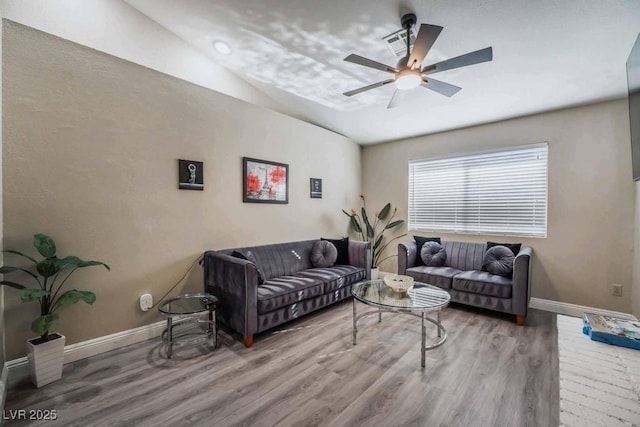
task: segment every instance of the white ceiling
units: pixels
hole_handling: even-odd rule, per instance
[[[344,135],[361,144],[374,143],[447,130],[607,99],[620,98],[626,95],[626,61],[640,30],[640,0],[513,0],[419,1],[408,2],[360,0],[326,1],[278,0],[170,0],[126,0],[130,5],[273,98],[281,111]],[[425,60],[425,65],[489,46],[493,46],[493,61],[435,74],[435,78],[464,88],[451,99],[420,87],[411,91],[404,104],[394,109],[385,108],[394,90],[389,85],[348,98],[342,92],[389,78],[389,74],[342,61],[349,54],[354,53],[391,65],[397,61],[382,41],[382,37],[400,28],[400,16],[407,11],[416,12],[419,22],[443,26],[443,30]],[[221,55],[212,47],[215,40],[223,40],[232,47],[232,55]]]

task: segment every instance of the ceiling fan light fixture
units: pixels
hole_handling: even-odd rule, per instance
[[[402,90],[409,90],[418,87],[422,82],[422,78],[420,72],[415,70],[403,70],[396,76],[395,83],[397,89]]]

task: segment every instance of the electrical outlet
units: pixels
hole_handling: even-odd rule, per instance
[[[611,287],[611,294],[614,296],[621,297],[623,293],[623,288],[622,284],[612,284]]]
[[[140,308],[143,311],[147,311],[153,307],[153,299],[152,295],[147,293],[140,296],[139,300]]]

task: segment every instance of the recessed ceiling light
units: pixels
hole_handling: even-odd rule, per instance
[[[229,44],[225,42],[220,40],[217,40],[212,43],[214,47],[217,52],[223,55],[229,55],[232,51],[232,50]]]

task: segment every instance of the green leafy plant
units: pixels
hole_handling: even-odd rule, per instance
[[[8,249],[3,252],[20,256],[30,261],[35,268],[28,269],[19,267],[5,266],[0,267],[0,274],[7,274],[20,271],[32,277],[39,286],[30,288],[22,284],[6,280],[1,280],[0,284],[20,290],[21,302],[28,302],[38,301],[40,305],[40,316],[32,322],[31,327],[33,331],[40,336],[42,341],[47,341],[53,337],[48,333],[52,323],[60,318],[57,311],[60,307],[74,304],[81,301],[91,305],[95,302],[96,296],[93,292],[74,289],[60,293],[63,286],[69,278],[77,269],[92,266],[101,265],[110,270],[109,266],[99,261],[84,261],[76,256],[67,256],[59,259],[56,255],[56,245],[52,238],[44,234],[35,234],[33,238],[33,244],[38,252],[44,259],[40,261],[20,252]]]
[[[406,233],[396,237],[384,243],[384,232],[397,227],[404,223],[404,220],[393,220],[398,211],[397,207],[391,211],[391,203],[387,203],[381,210],[375,213],[373,224],[369,219],[370,218],[366,211],[366,199],[364,193],[360,195],[363,205],[359,216],[354,208],[349,212],[342,210],[350,219],[350,224],[353,231],[359,234],[363,241],[370,241],[372,249],[372,263],[371,268],[377,268],[381,262],[396,255],[391,255],[381,259],[382,253],[390,243],[406,235]]]

